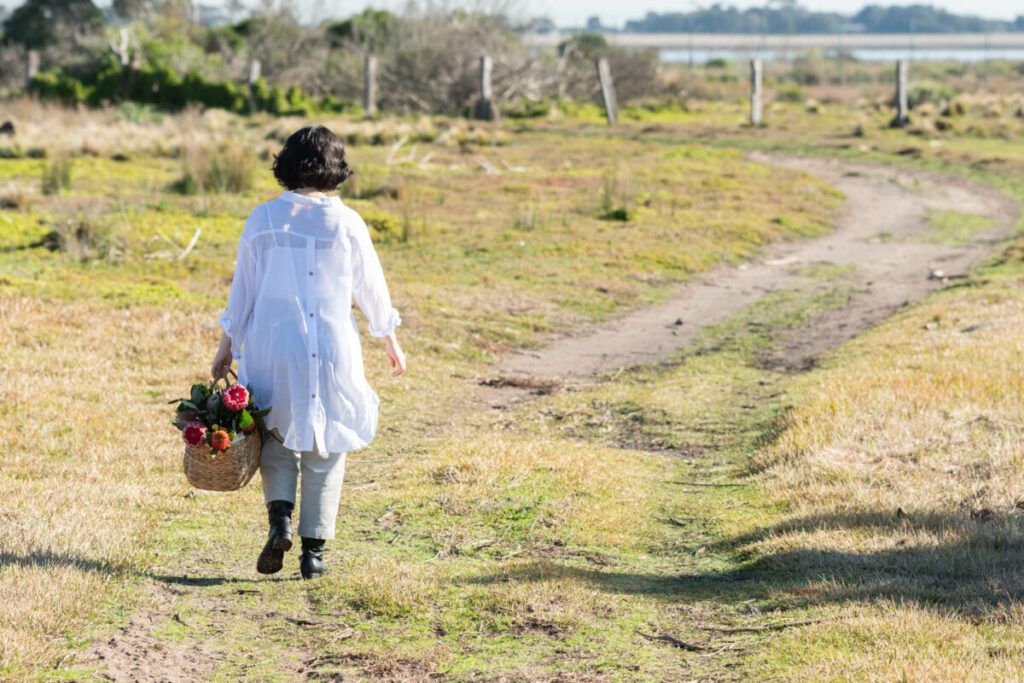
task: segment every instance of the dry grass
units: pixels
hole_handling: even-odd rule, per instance
[[[1013,293],[974,292],[937,299],[859,341],[836,371],[824,373],[808,391],[808,399],[795,410],[769,457],[782,463],[775,471],[788,491],[803,490],[799,508],[824,510],[838,502],[851,509],[890,510],[901,508],[908,513],[962,512],[986,508],[1008,513],[1024,495],[1019,477],[1024,469],[1020,419],[1024,402],[1022,387],[1024,302]],[[803,488],[811,479],[817,484],[810,493]]]
[[[773,657],[794,680],[922,680],[1011,679],[1019,657],[1019,616],[1024,607],[1018,550],[1024,542],[1022,437],[1024,301],[1012,280],[1005,286],[969,287],[938,296],[859,339],[831,361],[830,367],[803,380],[796,392],[804,397],[786,418],[776,441],[759,455],[765,492],[787,511],[781,520],[731,543],[756,557],[756,569],[778,576],[782,585],[799,585],[801,598],[820,604],[837,604],[858,619],[816,628],[782,644]],[[784,588],[777,597],[788,603]]]
[[[197,364],[190,340],[211,334],[200,315],[173,316],[155,309],[112,310],[101,302],[74,303],[5,297],[0,298],[0,396],[0,420],[4,425],[4,466],[0,471],[0,490],[4,491],[0,532],[0,596],[7,616],[0,627],[0,670],[18,674],[28,662],[54,661],[83,625],[119,605],[136,584],[129,577],[146,569],[153,549],[142,540],[155,535],[163,515],[182,508],[180,477],[165,455],[176,447],[173,433],[140,426],[162,424],[167,416],[163,398],[178,388],[182,363]]]

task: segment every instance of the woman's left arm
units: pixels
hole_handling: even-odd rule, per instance
[[[353,295],[357,304],[367,318],[370,336],[385,338],[386,352],[394,369],[393,376],[401,375],[406,370],[406,360],[395,333],[395,328],[401,324],[401,318],[392,304],[382,268],[367,227],[362,219],[358,219],[351,238],[353,243]]]

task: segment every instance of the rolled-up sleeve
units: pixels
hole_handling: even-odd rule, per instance
[[[365,223],[358,215],[354,215],[351,233],[353,276],[353,296],[358,306],[367,318],[369,333],[375,337],[383,337],[392,333],[401,322],[399,314],[392,304],[382,268]]]
[[[254,304],[256,281],[256,260],[253,253],[253,247],[243,232],[239,242],[235,270],[226,308],[218,321],[225,333],[230,337],[232,354],[235,358],[239,358],[247,330],[251,321]]]

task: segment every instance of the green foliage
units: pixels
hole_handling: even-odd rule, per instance
[[[805,94],[802,88],[798,84],[787,85],[776,90],[776,99],[782,102],[799,103],[805,100]]]
[[[908,104],[911,108],[915,108],[927,102],[936,105],[953,100],[959,94],[956,90],[947,84],[935,81],[924,81],[915,84],[911,87],[908,93]]]
[[[603,35],[592,33],[577,33],[568,39],[562,42],[558,46],[558,53],[563,56],[569,54],[577,54],[585,59],[595,59],[608,49],[608,45],[607,41]]]
[[[503,117],[512,118],[540,118],[548,116],[554,107],[553,99],[547,98],[531,99],[523,97],[511,102],[500,104],[500,112]]]
[[[391,42],[397,27],[398,19],[395,15],[385,10],[376,10],[368,7],[360,14],[354,15],[345,20],[328,25],[326,31],[329,37],[335,45],[343,45],[348,42],[354,43],[365,50],[372,52],[379,51]]]
[[[85,100],[90,93],[90,89],[77,79],[58,70],[38,74],[31,84],[30,91],[41,98],[58,100],[69,105],[76,104]]]
[[[370,207],[364,208],[360,207],[359,211],[361,216],[371,230],[371,234],[376,242],[387,242],[402,239],[405,234],[401,220],[396,216],[387,212]]]
[[[169,66],[159,63],[148,63],[137,70],[125,70],[116,59],[103,59],[98,66],[94,79],[87,84],[60,69],[40,73],[33,81],[30,91],[43,99],[58,100],[68,105],[87,103],[94,106],[127,101],[154,106],[162,110],[177,111],[192,103],[239,113],[247,112],[247,87],[231,81],[210,79],[195,71],[191,71],[182,76]],[[277,115],[311,116],[320,111],[339,112],[352,108],[354,103],[328,95],[318,102],[293,84],[286,91],[277,84],[270,86],[261,78],[253,87],[253,98],[257,109]]]
[[[209,384],[195,384],[191,387],[188,398],[175,399],[169,402],[178,404],[172,424],[179,429],[183,429],[189,422],[198,421],[205,425],[209,431],[216,427],[226,430],[233,441],[239,432],[252,431],[271,410],[270,406],[260,410],[253,401],[253,393],[250,386],[246,387],[249,397],[249,406],[239,411],[229,410],[223,403],[223,389],[219,389],[216,381]],[[208,431],[207,444],[210,435]]]
[[[23,4],[16,8],[3,23],[3,44],[19,44],[30,49],[37,49],[56,44],[62,32],[71,31],[79,35],[99,33],[104,27],[103,16],[91,0],[26,0]]]

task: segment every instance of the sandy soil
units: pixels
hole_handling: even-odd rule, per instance
[[[781,157],[752,154],[751,159],[759,163],[803,169],[829,181],[847,195],[834,231],[819,239],[772,245],[755,261],[738,265],[724,265],[685,285],[661,304],[636,310],[617,319],[567,336],[553,337],[540,349],[509,354],[482,392],[482,398],[500,408],[563,384],[586,382],[624,368],[661,361],[692,344],[700,328],[723,321],[768,293],[813,284],[799,271],[810,265],[856,266],[846,277],[855,292],[844,309],[830,310],[816,317],[808,326],[787,336],[792,340],[765,362],[770,367],[789,370],[808,369],[818,355],[847,341],[892,315],[896,310],[932,292],[992,251],[995,245],[1010,234],[1018,210],[1016,204],[993,189],[963,179],[910,170],[819,159]],[[947,209],[992,217],[993,226],[962,245],[931,243],[923,238],[932,228],[926,223],[929,209]]]

